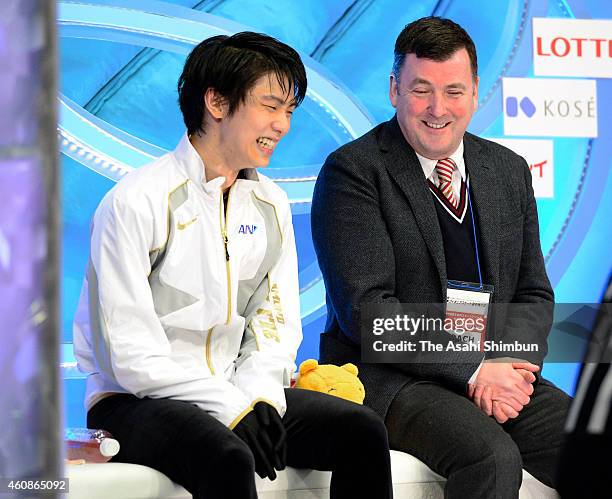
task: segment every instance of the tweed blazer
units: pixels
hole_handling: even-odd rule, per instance
[[[313,242],[326,287],[328,316],[320,344],[320,361],[335,363],[353,362],[358,366],[366,391],[366,403],[384,418],[393,398],[404,385],[421,381],[435,381],[464,394],[469,379],[483,358],[483,353],[477,352],[459,362],[443,357],[436,364],[377,364],[360,362],[360,307],[365,303],[445,303],[447,280],[443,242],[434,202],[416,154],[404,138],[395,116],[358,139],[339,148],[328,157],[319,175],[314,192],[311,215]],[[552,318],[553,292],[546,273],[540,244],[538,220],[529,167],[524,159],[502,146],[467,133],[464,137],[464,158],[470,181],[471,198],[475,208],[484,282],[494,286],[493,302],[542,304],[537,313],[499,312],[495,318],[495,335],[505,341],[536,342],[540,350],[521,357],[540,365],[546,353],[546,341]]]

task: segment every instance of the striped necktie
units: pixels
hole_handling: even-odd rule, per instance
[[[452,188],[452,178],[456,165],[453,160],[449,158],[438,160],[435,168],[438,178],[438,188],[448,200],[454,208],[458,208],[458,200],[455,195]]]

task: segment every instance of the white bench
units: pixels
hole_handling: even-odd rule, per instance
[[[192,496],[183,488],[175,484],[163,474],[144,466],[120,463],[67,465],[66,469],[69,480],[69,499],[149,499],[155,498],[188,499]],[[430,468],[414,457],[401,452],[391,451],[392,463],[392,473],[395,499],[442,499],[445,479],[433,472]],[[257,487],[260,499],[321,499],[329,497],[329,486],[331,473],[317,471],[288,468],[278,474],[277,479],[273,482],[256,477]],[[520,492],[520,499],[558,499],[559,495],[552,489],[546,486],[524,471],[523,482]]]

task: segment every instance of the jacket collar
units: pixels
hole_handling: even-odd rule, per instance
[[[221,186],[225,180],[224,177],[218,177],[207,182],[205,175],[205,167],[202,159],[189,140],[187,133],[185,133],[172,153],[181,168],[189,179],[197,186],[201,186],[204,191],[209,194],[217,194]],[[237,178],[236,183],[244,183],[259,182],[258,174],[255,168],[246,168],[241,170]]]

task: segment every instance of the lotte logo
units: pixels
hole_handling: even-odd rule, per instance
[[[600,38],[585,38],[575,37],[567,38],[562,36],[558,36],[549,41],[543,41],[543,37],[539,36],[536,39],[536,55],[547,57],[553,56],[562,58],[571,55],[578,57],[589,57],[601,58],[603,57],[612,58],[612,39]]]
[[[547,139],[520,139],[498,138],[492,138],[490,139],[512,150],[527,160],[532,177],[532,185],[534,192],[536,198],[552,198],[554,195],[554,153],[553,140]]]
[[[534,169],[538,170],[539,172],[539,176],[538,174],[539,179],[544,177],[544,167],[548,162],[548,160],[544,160],[539,162],[529,164],[530,171],[533,173]]]
[[[540,76],[563,76],[612,78],[612,20],[592,19],[561,19],[533,18],[533,52],[534,74]]]

